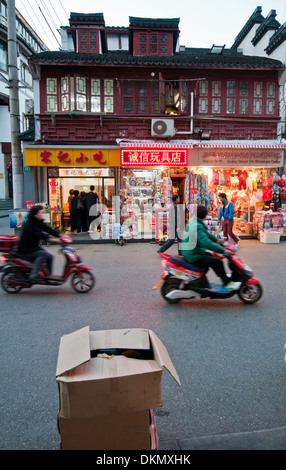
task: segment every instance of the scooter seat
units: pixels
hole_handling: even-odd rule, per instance
[[[207,266],[206,268],[202,267],[195,266],[194,264],[190,263],[187,262],[183,257],[179,256],[170,256],[171,261],[172,261],[181,266],[188,269],[196,271],[196,272],[205,273],[207,272],[209,268]]]

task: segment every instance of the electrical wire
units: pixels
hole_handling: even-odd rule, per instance
[[[23,1],[22,0],[18,0],[17,4],[18,3],[21,2],[21,8],[17,7],[18,11],[22,14],[23,10],[27,13],[23,14],[23,16],[26,21],[27,21],[43,42],[47,47],[47,44],[50,40],[40,22],[39,19],[35,13],[33,8],[31,5],[29,0],[26,0],[30,6],[30,10],[28,11]],[[33,17],[31,16],[31,11],[35,16],[36,20],[36,24],[34,21]],[[41,27],[41,32],[42,33],[38,34],[39,22]],[[44,35],[45,37],[47,39],[44,39]]]
[[[57,26],[54,20],[46,6],[43,1],[44,0],[40,0],[41,3],[43,8],[46,12],[50,20],[53,24],[56,30],[57,30]]]
[[[52,9],[53,9],[54,13],[58,20],[60,26],[61,22],[62,22],[53,6],[51,0],[48,0]]]
[[[69,16],[64,7],[62,4],[61,0],[59,0],[59,2],[63,9],[67,17],[68,20],[69,18]]]

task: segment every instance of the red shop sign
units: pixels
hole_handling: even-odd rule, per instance
[[[132,167],[137,166],[187,166],[187,150],[177,149],[173,148],[168,149],[136,148],[129,149],[121,149],[121,166],[128,166]]]

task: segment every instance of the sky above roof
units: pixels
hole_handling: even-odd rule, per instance
[[[235,39],[258,5],[262,7],[262,15],[266,18],[271,10],[276,10],[276,20],[282,25],[286,20],[286,0],[242,0],[238,2],[234,0],[176,0],[146,0],[142,2],[131,0],[125,0],[121,3],[116,0],[107,0],[102,3],[91,0],[47,0],[15,0],[16,7],[30,24],[50,50],[58,50],[61,42],[58,30],[60,26],[68,26],[70,12],[87,13],[103,13],[106,26],[129,26],[129,16],[156,18],[180,18],[179,28],[180,32],[180,44],[189,47],[200,47],[207,48],[213,45],[226,45],[227,48],[231,47]]]

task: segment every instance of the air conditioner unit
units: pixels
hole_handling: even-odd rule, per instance
[[[165,137],[174,136],[175,134],[174,120],[172,119],[152,119],[151,128],[151,135],[155,137]]]

